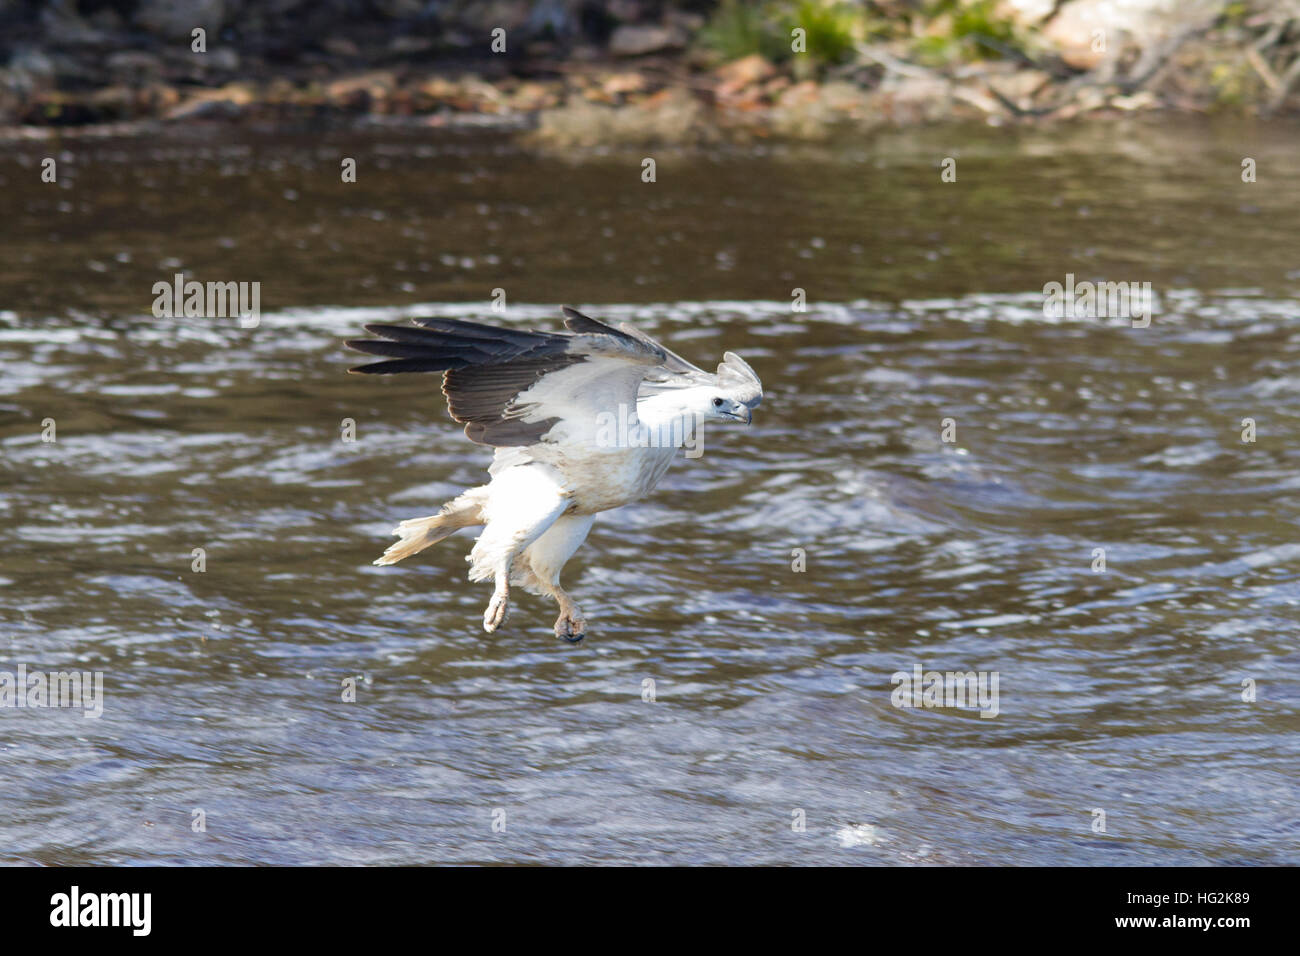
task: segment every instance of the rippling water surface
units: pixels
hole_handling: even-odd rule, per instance
[[[1300,834],[1300,626],[1300,263],[1295,259],[1300,159],[1288,130],[1208,126],[1037,132],[938,130],[810,149],[771,146],[657,154],[658,182],[640,182],[640,154],[538,155],[500,140],[420,131],[236,133],[6,145],[0,172],[0,669],[103,671],[104,715],[96,721],[69,710],[0,709],[0,860],[39,863],[469,863],[484,862],[1142,864],[1297,863]],[[479,482],[489,456],[450,423],[432,377],[350,378],[340,342],[365,323],[433,312],[554,328],[561,301],[637,324],[703,365],[735,349],[763,376],[767,394],[752,427],[709,431],[704,457],[680,461],[652,499],[603,516],[565,575],[591,622],[582,646],[556,642],[548,603],[521,595],[505,631],[487,637],[478,623],[488,590],[466,582],[463,535],[390,569],[371,567],[394,525]],[[1041,287],[1066,277],[1152,282],[1159,303],[1149,329],[1118,320],[1044,320]],[[262,323],[151,317],[152,285],[180,270],[197,279],[262,282]],[[923,670],[997,672],[999,713],[892,706],[893,673]],[[43,156],[59,158],[60,183],[39,183]],[[358,183],[338,182],[343,156],[358,158]],[[1240,182],[1241,156],[1257,158],[1259,182]],[[942,157],[958,158],[958,182],[940,182]],[[487,311],[494,288],[506,290],[507,314]],[[808,311],[791,311],[791,289],[805,289]],[[357,678],[356,702],[340,700],[346,677]]]

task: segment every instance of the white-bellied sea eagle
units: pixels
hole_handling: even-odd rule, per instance
[[[576,644],[587,630],[583,615],[558,583],[562,568],[586,538],[596,514],[644,498],[658,485],[679,447],[694,442],[703,423],[749,421],[762,396],[761,381],[743,359],[728,351],[714,375],[701,370],[627,323],[614,328],[565,307],[565,332],[522,331],[448,318],[417,318],[412,326],[371,324],[365,330],[382,338],[347,341],[349,348],[385,359],[349,370],[369,374],[441,372],[449,412],[473,442],[496,447],[488,484],[465,491],[432,516],[402,521],[393,533],[400,537],[374,564],[390,565],[466,527],[485,526],[469,556],[471,581],[494,580],[495,589],[482,621],[487,632],[493,632],[505,621],[511,584],[558,601],[556,635]]]

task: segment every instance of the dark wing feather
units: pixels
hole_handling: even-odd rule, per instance
[[[556,423],[556,417],[533,422],[519,420],[524,410],[511,407],[517,396],[531,388],[545,375],[583,361],[583,356],[560,354],[533,358],[529,355],[506,364],[464,368],[447,372],[442,387],[452,418],[466,424],[466,435],[474,442],[498,446],[534,444]]]
[[[422,368],[418,371],[442,370],[509,360],[538,349],[562,350],[568,336],[506,329],[453,319],[421,319],[418,326],[367,324],[365,329],[390,341],[364,339],[347,341],[346,345],[356,351],[395,358],[416,359],[429,363],[445,362],[442,368]],[[384,374],[415,369],[386,368],[387,362],[353,367],[350,371],[366,374]]]
[[[660,362],[665,361],[671,354],[662,346],[649,337],[638,332],[625,324],[622,329],[612,327],[589,317],[565,305],[562,310],[565,316],[565,326],[575,333],[607,335],[626,346],[640,351],[648,350],[654,353]],[[626,329],[637,334],[630,335]]]
[[[626,322],[622,322],[619,328],[620,333],[657,350],[664,354],[663,369],[653,378],[667,380],[680,376],[692,379],[698,384],[706,384],[712,382],[709,374],[685,359],[648,335]]]

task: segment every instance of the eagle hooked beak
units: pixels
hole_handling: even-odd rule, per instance
[[[738,408],[732,414],[737,420],[747,425],[752,424],[752,410],[746,405],[742,403],[738,405]]]

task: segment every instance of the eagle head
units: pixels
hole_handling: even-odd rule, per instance
[[[740,421],[748,425],[752,420],[752,410],[760,404],[763,395],[761,382],[751,367],[735,353],[725,352],[723,361],[717,368],[717,387],[707,389],[707,408],[703,416],[709,419],[723,421]]]

